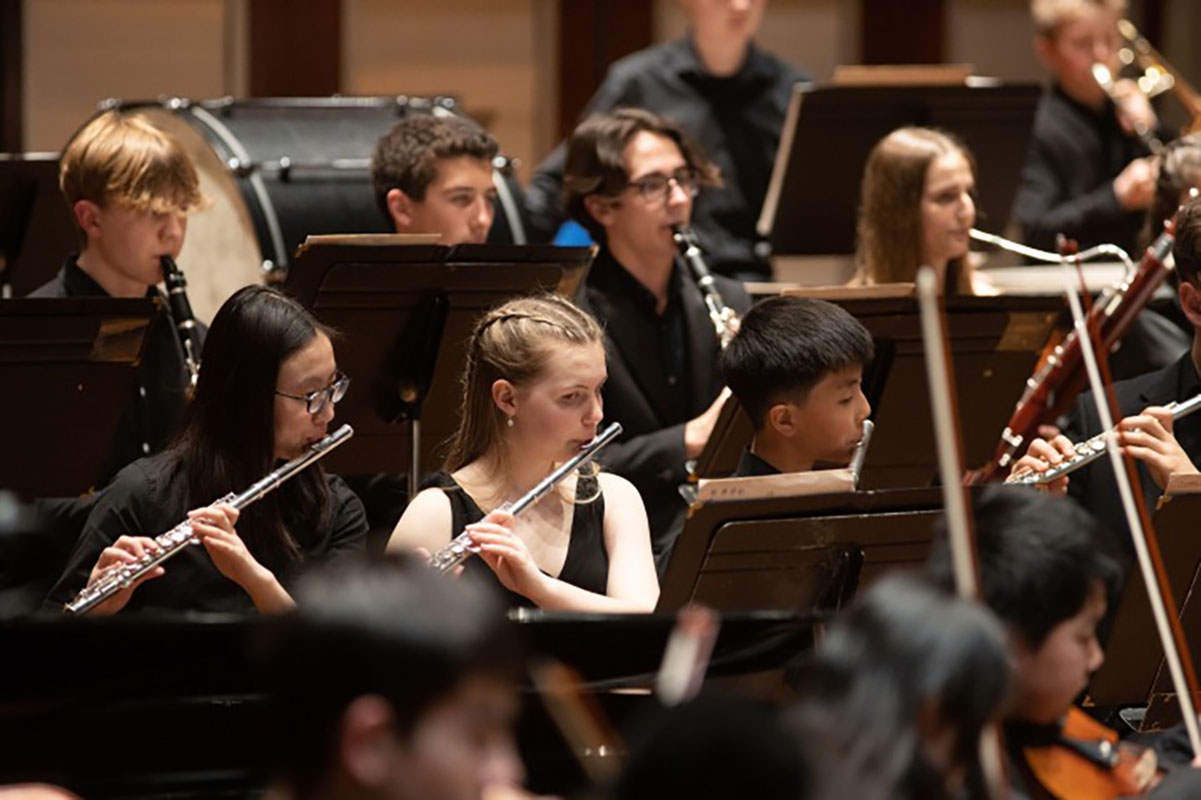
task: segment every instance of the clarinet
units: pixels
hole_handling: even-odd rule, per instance
[[[1107,452],[1109,432],[1102,432],[1081,443],[1074,445],[1075,455],[1041,472],[1031,470],[1010,476],[1005,483],[1024,485],[1036,485],[1047,484],[1073,472],[1099,458]],[[1181,403],[1172,403],[1167,406],[1172,412],[1172,417],[1174,421],[1187,416],[1201,409],[1201,395],[1197,395]]]
[[[618,436],[623,430],[620,423],[613,422],[583,446],[578,453],[555,470],[524,495],[512,503],[506,503],[498,509],[507,511],[515,516],[541,499],[569,474],[591,461],[598,451]],[[447,545],[432,555],[428,561],[428,565],[439,572],[446,573],[453,569],[479,550],[472,544],[470,531],[461,533]]]
[[[722,348],[726,347],[737,330],[739,319],[737,313],[726,305],[702,256],[702,251],[694,231],[686,225],[677,225],[673,230],[673,238],[683,258],[689,267],[702,294],[711,321]]]
[[[165,283],[167,287],[167,298],[184,353],[186,367],[189,373],[191,386],[196,387],[200,365],[201,343],[199,332],[186,292],[187,282],[182,271],[170,256],[165,255],[160,258]]]
[[[190,520],[185,520],[166,532],[155,537],[156,550],[144,555],[136,561],[112,567],[78,593],[75,598],[64,606],[65,611],[72,614],[83,614],[121,590],[129,588],[134,582],[161,564],[199,541],[193,534]],[[226,504],[240,510],[260,499],[349,439],[354,433],[350,425],[343,425],[338,429],[312,445],[306,453],[282,465],[239,494],[229,493],[211,505]]]

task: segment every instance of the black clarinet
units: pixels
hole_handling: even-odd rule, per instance
[[[687,264],[702,294],[711,321],[722,348],[726,347],[737,330],[739,318],[736,312],[726,305],[702,256],[702,251],[694,231],[686,225],[677,225],[673,231],[673,238],[683,258]]]
[[[186,293],[187,281],[182,271],[170,256],[165,255],[160,258],[165,283],[167,287],[167,298],[184,353],[186,367],[189,373],[191,386],[195,387],[198,379],[202,343],[199,330]]]

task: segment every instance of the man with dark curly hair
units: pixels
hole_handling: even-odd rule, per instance
[[[492,226],[496,198],[492,162],[498,151],[498,143],[488,132],[464,117],[421,114],[406,117],[378,141],[371,165],[371,177],[378,207],[398,233],[439,234],[444,244],[484,243]]]

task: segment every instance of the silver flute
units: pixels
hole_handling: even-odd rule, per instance
[[[1006,483],[1022,485],[1036,485],[1047,484],[1073,472],[1099,458],[1107,452],[1108,432],[1102,432],[1081,443],[1074,445],[1075,454],[1041,472],[1033,470],[1023,472],[1010,476]],[[1183,402],[1170,404],[1166,407],[1171,410],[1174,421],[1187,416],[1201,409],[1201,393]]]
[[[678,225],[673,230],[673,238],[683,258],[687,264],[701,292],[717,336],[723,349],[728,345],[737,329],[739,319],[737,313],[727,305],[716,287],[716,283],[704,260],[698,239],[690,226]]]
[[[574,471],[591,461],[599,450],[621,434],[623,429],[620,423],[613,422],[582,447],[577,454],[556,469],[524,495],[512,503],[506,503],[498,509],[507,511],[515,516],[544,497],[560,482]],[[473,545],[470,532],[464,531],[428,559],[428,566],[440,572],[448,572],[476,553],[478,549]]]
[[[155,548],[135,561],[112,567],[78,593],[75,598],[64,606],[64,611],[73,614],[83,614],[120,591],[129,588],[134,582],[189,546],[200,543],[193,533],[191,520],[185,520],[166,532],[154,537]],[[229,493],[211,505],[226,504],[240,510],[260,499],[352,437],[354,432],[350,425],[343,425],[337,430],[310,446],[308,452],[282,465],[239,494]]]
[[[866,419],[863,423],[862,437],[855,449],[853,456],[849,464],[849,469],[851,473],[855,487],[857,488],[867,454],[874,429],[874,422]]]

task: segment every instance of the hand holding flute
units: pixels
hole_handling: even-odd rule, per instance
[[[1124,418],[1114,428],[1115,439],[1122,452],[1142,461],[1158,488],[1164,489],[1172,473],[1197,473],[1197,469],[1173,434],[1173,421],[1201,409],[1201,394],[1185,402],[1145,408],[1141,413]],[[1049,440],[1039,438],[1033,439],[1025,457],[1016,462],[1007,482],[1034,486],[1042,490],[1058,494],[1066,493],[1069,474],[1103,455],[1108,447],[1108,434],[1102,433],[1076,445],[1060,433]]]

